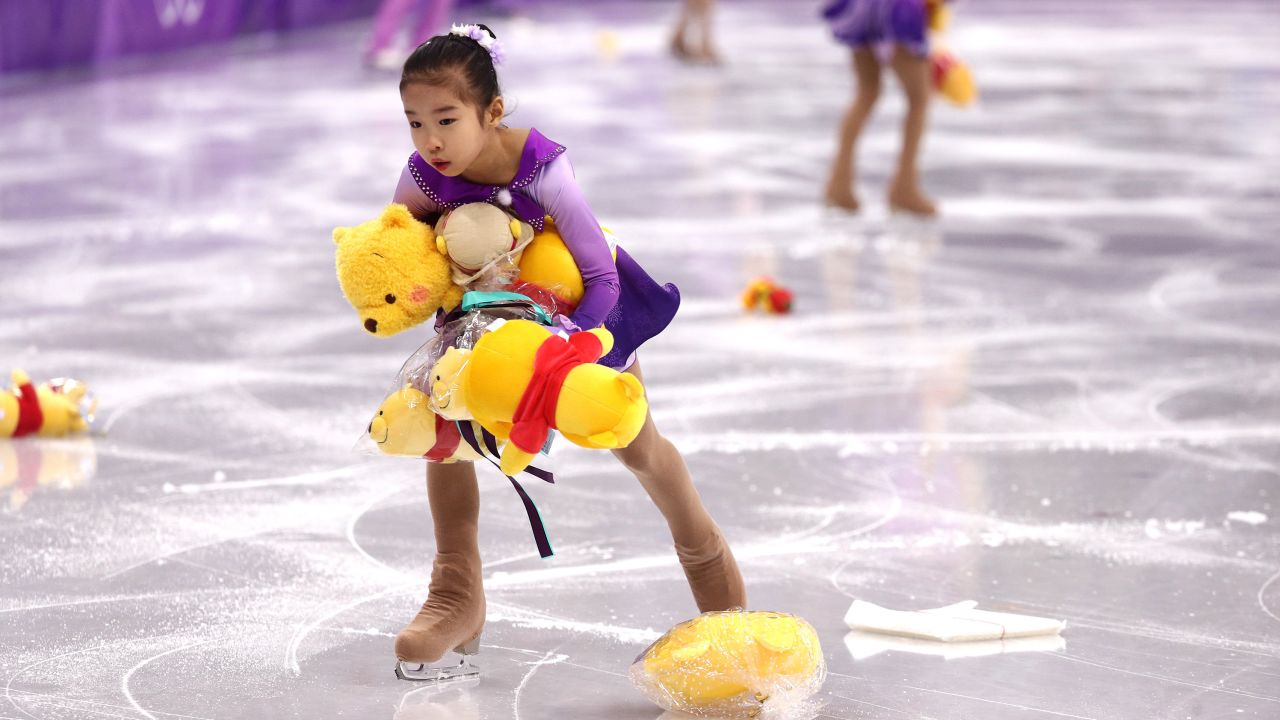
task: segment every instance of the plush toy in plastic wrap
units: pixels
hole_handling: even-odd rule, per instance
[[[519,273],[519,264],[524,250],[534,239],[534,227],[509,215],[499,207],[488,203],[467,203],[442,215],[434,228],[438,249],[447,255],[452,267],[452,276],[454,283],[470,290],[497,290],[511,286]]]
[[[574,259],[550,216],[544,220],[544,230],[535,234],[531,226],[512,217],[496,206],[486,203],[472,203],[463,205],[442,216],[436,227],[437,242],[442,252],[446,252],[452,264],[454,281],[470,291],[513,291],[533,299],[551,314],[570,315],[586,290]],[[616,259],[616,239],[606,227],[601,229]]]
[[[406,384],[390,394],[379,407],[368,427],[369,437],[383,453],[425,458],[431,461],[446,463],[481,460],[481,455],[465,442],[456,421],[447,419],[431,410],[429,396],[410,384]]]
[[[446,351],[428,373],[432,384],[431,398],[434,410],[474,418],[482,427],[507,444],[501,454],[500,467],[508,476],[522,471],[545,445],[551,430],[557,430],[568,440],[582,447],[606,449],[626,447],[638,435],[649,409],[643,387],[637,377],[595,363],[612,348],[612,334],[602,328],[565,336],[529,320],[507,320],[491,323],[470,348],[457,345]]]
[[[810,699],[825,681],[825,663],[817,633],[811,625],[797,616],[776,612],[733,610],[707,613],[672,628],[637,657],[630,670],[632,681],[648,699],[666,710],[682,712],[699,717],[730,718],[774,718],[805,717],[816,705]]]
[[[460,393],[454,400],[449,362],[469,351],[494,322],[501,320],[531,318],[548,319],[547,314],[527,299],[512,295],[467,295],[468,301],[479,296],[483,309],[463,304],[451,319],[441,325],[438,332],[408,358],[397,375],[392,388],[372,418],[367,429],[368,436],[382,453],[423,458],[437,462],[482,459],[466,440],[459,423],[473,422]],[[473,423],[472,436],[481,435]]]
[[[553,314],[569,315],[575,310],[585,293],[585,286],[572,254],[564,242],[551,218],[546,217],[543,232],[536,234],[532,241],[524,250],[520,260],[518,277],[509,289],[532,298]],[[601,227],[613,256],[616,261],[616,238],[609,229]]]
[[[346,299],[360,315],[363,327],[371,334],[388,337],[425,322],[439,310],[450,311],[457,307],[465,291],[515,291],[533,299],[551,315],[570,315],[585,292],[580,270],[549,217],[542,232],[533,234],[531,227],[510,219],[500,208],[484,203],[463,205],[441,218],[440,237],[432,227],[414,218],[405,205],[390,204],[378,218],[354,227],[338,227],[333,232],[338,280]],[[613,245],[613,234],[605,232],[606,239]]]
[[[57,437],[89,431],[96,408],[96,401],[83,384],[74,380],[60,378],[35,386],[25,372],[16,369],[12,373],[12,388],[0,390],[0,438],[34,435],[44,437]]]

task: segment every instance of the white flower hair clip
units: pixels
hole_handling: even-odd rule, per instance
[[[470,38],[480,44],[489,54],[495,66],[502,64],[505,56],[501,45],[491,33],[476,24],[453,24],[450,30],[450,34]]]

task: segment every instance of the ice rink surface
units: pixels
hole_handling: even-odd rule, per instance
[[[509,50],[503,78],[516,126],[533,126],[567,146],[594,210],[656,278],[680,284],[686,301],[673,327],[641,351],[656,423],[681,449],[742,564],[752,607],[797,612],[819,629],[830,673],[821,695],[824,718],[1168,720],[1280,717],[1280,9],[1272,2],[964,2],[946,42],[973,67],[983,97],[975,109],[934,106],[924,177],[945,211],[937,226],[889,218],[881,198],[897,149],[902,97],[890,80],[861,150],[863,217],[828,217],[817,203],[850,87],[847,52],[830,41],[813,2],[723,2],[720,12],[725,68],[682,67],[664,53],[672,3],[543,3],[491,23]],[[366,336],[335,282],[330,228],[371,218],[388,199],[410,148],[393,76],[360,67],[364,22],[126,63],[101,76],[82,71],[5,78],[0,113],[0,369],[84,379],[101,403],[96,435],[68,441],[0,443],[0,720],[308,718],[654,720],[662,714],[629,685],[628,664],[659,633],[696,612],[661,518],[632,477],[605,452],[558,448],[555,487],[529,483],[558,554],[539,560],[516,495],[494,470],[482,470],[481,541],[489,606],[479,685],[432,689],[395,680],[391,639],[424,600],[433,547],[421,463],[350,451],[398,368],[427,331],[384,340]],[[901,609],[963,601],[1068,621],[1062,645],[914,646],[848,633],[841,618],[854,597]],[[771,274],[797,292],[796,313],[785,317],[744,316],[736,294],[756,274]]]

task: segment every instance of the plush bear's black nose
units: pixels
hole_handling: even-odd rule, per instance
[[[365,320],[364,325],[365,329],[371,333],[375,333],[377,329],[377,323],[376,319],[370,318]]]

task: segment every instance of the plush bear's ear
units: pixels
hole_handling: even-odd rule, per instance
[[[410,227],[416,220],[404,204],[394,203],[387,206],[379,219],[384,225],[392,227]]]
[[[509,228],[513,238],[515,239],[519,239],[522,233],[522,227],[521,222],[517,219],[512,219],[509,224]]]
[[[332,234],[335,244],[342,244],[351,232],[351,228],[347,227],[338,227],[334,229]]]

